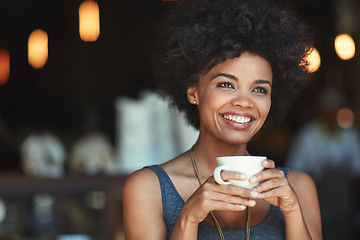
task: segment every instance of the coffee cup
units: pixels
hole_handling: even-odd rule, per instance
[[[245,188],[252,188],[258,185],[260,183],[252,184],[249,182],[249,178],[254,175],[262,171],[264,168],[261,163],[268,158],[267,157],[261,156],[224,156],[218,157],[216,159],[219,166],[214,170],[214,176],[215,180],[218,184],[225,185],[231,184]],[[247,180],[232,180],[224,181],[221,177],[221,172],[223,170],[239,172],[243,173],[247,175]]]

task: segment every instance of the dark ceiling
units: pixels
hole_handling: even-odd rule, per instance
[[[126,95],[135,96],[139,88],[152,88],[149,64],[149,51],[153,37],[152,29],[155,23],[160,16],[163,8],[160,1],[139,0],[99,1],[101,29],[100,38],[95,42],[85,42],[80,39],[78,32],[78,8],[82,1],[46,1],[42,0],[22,1],[9,1],[1,1],[0,8],[0,47],[8,49],[10,53],[11,69],[10,77],[7,84],[0,88],[0,113],[6,122],[12,127],[42,127],[49,124],[64,128],[76,127],[82,117],[84,105],[102,112],[113,111],[113,101],[117,96]],[[36,70],[27,63],[27,39],[31,32],[38,28],[45,30],[49,38],[49,58],[44,68]]]

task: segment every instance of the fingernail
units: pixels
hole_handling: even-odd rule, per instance
[[[253,206],[257,203],[256,202],[255,200],[249,200],[249,205]]]
[[[259,196],[259,195],[260,194],[255,191],[251,191],[250,194],[250,196],[255,198]]]
[[[268,166],[269,162],[268,160],[264,160],[263,162],[266,166],[267,164]]]
[[[241,210],[244,210],[246,207],[247,206],[241,205],[239,206]]]
[[[243,173],[240,174],[240,179],[242,179],[246,180],[247,179],[247,175]]]
[[[257,177],[256,176],[252,176],[249,180],[250,183],[255,183],[257,179]]]

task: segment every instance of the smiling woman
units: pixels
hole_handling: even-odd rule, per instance
[[[165,38],[155,65],[157,69],[160,90],[176,108],[184,112],[189,123],[199,130],[199,136],[192,149],[161,165],[149,166],[130,175],[126,181],[123,192],[125,227],[126,238],[131,240],[142,239],[231,239],[322,239],[319,207],[315,185],[311,178],[304,173],[282,168],[276,168],[273,160],[268,159],[261,162],[263,170],[250,178],[249,182],[257,187],[249,189],[233,185],[219,185],[214,178],[214,171],[217,167],[217,156],[248,156],[247,144],[263,126],[270,112],[276,116],[287,107],[284,105],[307,77],[305,57],[308,51],[307,46],[311,46],[311,38],[305,25],[295,17],[293,13],[278,5],[278,1],[259,0],[182,0],[166,21],[161,33]],[[223,170],[220,177],[225,181],[231,180],[242,181],[249,178],[244,173],[228,170]],[[142,230],[137,230],[141,224]]]

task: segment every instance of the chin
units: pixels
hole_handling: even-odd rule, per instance
[[[231,137],[223,138],[222,142],[223,141],[225,143],[233,145],[243,145],[248,143],[251,139],[252,138],[246,137],[241,137],[237,136],[235,137]]]

